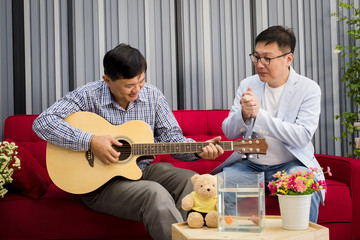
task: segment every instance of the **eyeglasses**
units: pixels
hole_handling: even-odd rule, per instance
[[[285,56],[293,52],[291,50],[290,52],[283,54],[282,55],[271,58],[265,57],[259,57],[255,55],[254,54],[254,53],[249,54],[249,56],[252,62],[254,63],[258,63],[260,61],[263,65],[267,65],[266,66],[270,64],[271,60]]]

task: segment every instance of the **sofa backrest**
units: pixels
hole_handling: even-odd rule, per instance
[[[227,140],[223,134],[221,126],[224,119],[228,116],[229,110],[173,110],[174,115],[178,122],[183,132],[184,136],[192,138],[197,141],[205,141],[217,136],[221,136],[223,140]]]
[[[184,136],[191,138],[199,142],[206,141],[213,138],[217,136],[221,136],[221,141],[230,141],[224,135],[221,127],[224,119],[228,116],[229,110],[225,110],[221,109],[217,110],[216,109],[212,110],[177,110],[173,111],[174,115],[183,131]],[[225,153],[214,160],[204,160],[202,159],[195,162],[185,162],[174,159],[169,155],[158,155],[154,161],[155,162],[171,162],[174,166],[182,168],[190,169],[201,174],[208,173],[216,167],[231,155],[232,151],[226,151]]]
[[[203,142],[213,138],[217,136],[221,136],[221,141],[229,141],[225,136],[222,130],[221,126],[224,119],[228,116],[229,110],[173,110],[174,115],[178,122],[183,132],[184,136],[191,138],[199,142]],[[163,161],[173,162],[169,155],[160,155],[157,157],[163,158],[162,162]],[[220,161],[227,158],[223,155],[219,157]],[[230,154],[225,154],[226,156]]]

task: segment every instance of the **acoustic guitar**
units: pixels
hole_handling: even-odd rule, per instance
[[[189,153],[201,153],[203,147],[207,146],[209,142],[164,143],[154,143],[153,133],[150,126],[146,122],[139,120],[130,121],[118,126],[113,125],[97,114],[89,112],[78,112],[70,115],[65,119],[71,126],[94,135],[110,135],[123,144],[121,147],[113,146],[113,148],[121,153],[118,162],[113,164],[107,165],[100,160],[90,151],[76,151],[47,143],[46,159],[48,172],[52,180],[58,187],[67,192],[77,194],[83,194],[96,190],[112,178],[116,176],[121,176],[133,180],[141,179],[142,173],[140,169],[137,165],[137,159],[145,157],[153,159],[155,155],[164,154]],[[236,150],[242,153],[265,154],[268,146],[264,139],[241,139],[235,142],[229,141],[216,142],[226,151]]]

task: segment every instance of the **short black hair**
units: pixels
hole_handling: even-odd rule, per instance
[[[292,29],[277,25],[278,26],[272,26],[263,31],[256,37],[255,41],[255,45],[259,42],[266,42],[266,45],[275,42],[278,44],[280,50],[285,53],[290,47],[290,51],[293,53],[295,49],[296,42],[296,38]]]
[[[139,75],[147,70],[147,64],[145,59],[138,49],[133,48],[129,45],[122,43],[106,53],[103,60],[104,74],[106,75],[113,81],[121,79],[130,79],[134,77]]]

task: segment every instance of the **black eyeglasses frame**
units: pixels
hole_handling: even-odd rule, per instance
[[[287,55],[293,53],[291,50],[290,52],[286,53],[283,54],[272,58],[264,57],[258,57],[253,54],[255,54],[254,52],[250,54],[249,53],[250,60],[254,63],[258,63],[260,61],[262,64],[267,66],[270,65],[271,61],[271,60],[279,58]],[[268,61],[268,63],[262,61],[261,59],[264,59],[264,61]],[[256,61],[253,60],[257,59],[256,60]]]

